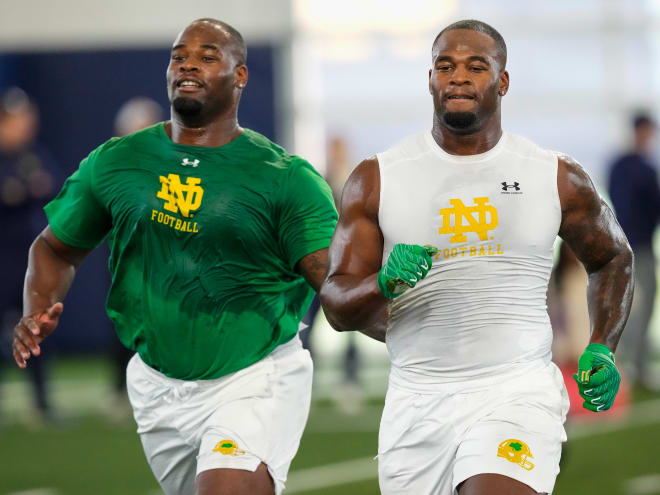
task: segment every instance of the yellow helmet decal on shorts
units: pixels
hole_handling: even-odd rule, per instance
[[[506,459],[511,462],[519,465],[523,468],[527,470],[533,469],[534,465],[529,459],[534,458],[528,445],[520,440],[516,439],[507,439],[499,444],[497,452],[497,456]]]
[[[214,452],[218,452],[224,455],[229,455],[236,456],[245,454],[245,451],[239,449],[236,443],[232,440],[222,440],[217,443],[213,449]]]

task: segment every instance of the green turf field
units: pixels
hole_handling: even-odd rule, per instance
[[[4,419],[0,427],[0,495],[66,495],[89,494],[156,495],[159,491],[146,463],[130,416],[119,420],[109,399],[109,367],[99,359],[60,362],[53,371],[53,391],[61,416],[56,425],[45,423],[32,424],[28,406],[28,388],[19,373],[11,370],[0,388],[0,408]],[[569,440],[555,494],[643,495],[660,494],[660,395],[647,394],[639,398],[627,419],[609,423],[569,425]],[[371,397],[356,412],[333,400],[332,387],[321,379],[298,457],[294,460],[286,493],[362,495],[378,494],[376,461],[372,459],[376,452],[377,432],[382,402],[380,397]]]

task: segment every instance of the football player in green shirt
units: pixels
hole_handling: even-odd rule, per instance
[[[166,494],[260,494],[281,493],[309,412],[312,366],[308,352],[302,349],[297,334],[299,323],[326,272],[327,251],[337,219],[329,187],[306,161],[289,153],[256,132],[241,128],[237,121],[238,102],[248,79],[245,44],[239,32],[227,24],[213,19],[200,19],[190,24],[175,40],[166,76],[172,119],[123,138],[113,138],[93,151],[67,181],[58,196],[45,209],[50,223],[31,246],[24,292],[24,315],[15,328],[13,352],[17,364],[24,369],[30,356],[40,354],[39,344],[57,327],[64,298],[83,259],[106,237],[109,243],[112,280],[106,308],[122,343],[136,352],[127,369],[128,392],[148,462]]]

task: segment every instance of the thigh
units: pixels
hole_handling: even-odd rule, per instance
[[[379,432],[378,464],[380,489],[383,495],[407,494],[426,495],[450,493],[451,487],[453,458],[456,446],[454,435],[451,398],[443,398],[435,394],[417,394],[390,388],[387,395]]]
[[[149,379],[144,372],[144,365],[136,354],[131,360],[127,368],[127,389],[144,452],[150,468],[166,495],[193,495],[195,490],[196,460],[197,449],[186,440],[173,420],[177,415],[171,404],[161,399],[166,392],[165,386]]]
[[[196,450],[184,441],[177,430],[166,428],[157,429],[140,433],[140,437],[146,458],[154,476],[166,495],[193,495],[195,491],[196,459]]]
[[[261,463],[254,472],[244,470],[232,469],[212,469],[201,472],[197,477],[197,495],[273,495],[275,492],[274,484],[266,465]]]
[[[244,397],[239,400],[229,400],[225,397],[223,402],[204,424],[198,456],[197,469],[198,476],[208,471],[240,470],[250,472],[242,474],[248,478],[265,464],[274,484],[275,492],[279,494],[284,488],[290,464],[297,451],[309,412],[312,381],[312,363],[308,352],[296,341],[297,348],[289,348],[285,355],[275,352],[262,364],[270,370],[266,377],[262,374],[257,380],[264,380],[263,386],[255,388],[255,393],[249,397]]]
[[[486,473],[473,476],[461,483],[457,490],[459,495],[500,495],[504,494],[511,495],[534,495],[539,493],[527,485],[519,481],[499,474]]]
[[[480,399],[485,402],[493,402],[492,409],[484,416],[475,421],[462,437],[457,450],[454,472],[454,487],[464,482],[463,487],[482,486],[486,481],[490,483],[504,483],[516,486],[510,479],[531,487],[533,493],[551,493],[559,470],[562,443],[566,438],[563,424],[568,406],[568,402],[561,375],[553,364],[545,370],[513,381],[497,391],[492,391]],[[495,474],[501,477],[477,477],[487,473]]]

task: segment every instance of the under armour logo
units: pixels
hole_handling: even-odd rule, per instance
[[[194,168],[198,167],[199,161],[198,159],[194,159],[191,163],[188,158],[184,158],[182,161],[181,165],[184,166],[190,166]]]
[[[506,183],[508,182],[502,182],[502,189],[503,191],[507,191],[509,188],[513,188],[515,191],[519,191],[520,189],[519,184],[518,182],[514,182],[512,185]]]

